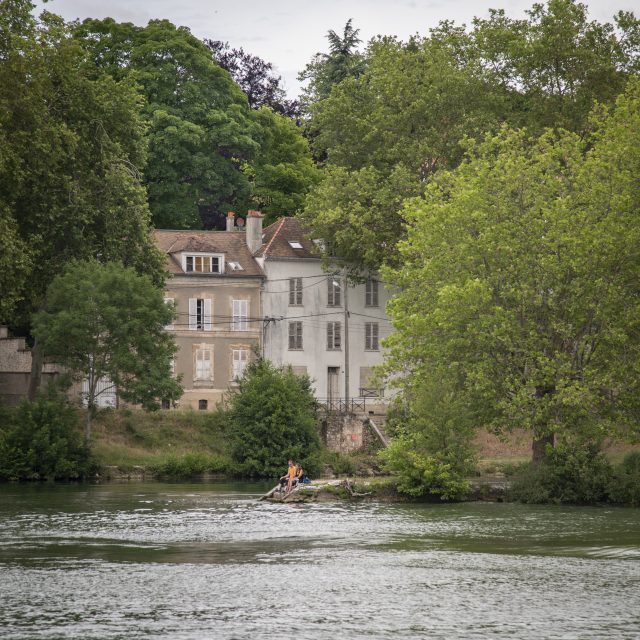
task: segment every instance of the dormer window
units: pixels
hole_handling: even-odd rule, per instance
[[[188,273],[223,273],[223,256],[219,255],[203,254],[186,254],[182,257],[184,261],[183,265],[184,271]]]
[[[302,249],[303,247],[300,241],[289,241],[290,246],[294,249]]]

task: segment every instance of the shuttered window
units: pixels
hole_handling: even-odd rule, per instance
[[[302,321],[294,321],[289,323],[289,350],[299,350],[303,349]]]
[[[248,331],[248,300],[233,300],[232,303],[233,313],[233,317],[231,326],[231,330],[236,331]]]
[[[213,369],[212,365],[213,355],[211,349],[196,349],[195,362],[195,371],[194,380],[213,380]]]
[[[365,325],[365,350],[374,351],[379,351],[379,323],[367,322]]]
[[[175,301],[174,298],[164,298],[164,300],[165,304],[169,306],[170,306],[173,310]],[[174,325],[173,321],[168,324],[165,327],[166,330],[172,330],[174,329]]]
[[[327,350],[341,350],[341,322],[327,322]]]
[[[365,285],[365,306],[370,307],[379,307],[378,286],[379,284],[377,280],[369,279]]]
[[[190,298],[189,301],[189,330],[197,330],[212,331],[212,299]]]
[[[289,278],[289,305],[302,305],[302,278]]]
[[[333,277],[329,277],[327,281],[327,306],[341,306],[341,285],[338,279]]]
[[[249,355],[249,351],[245,349],[232,349],[232,380],[237,380],[243,377],[245,369],[248,363]]]

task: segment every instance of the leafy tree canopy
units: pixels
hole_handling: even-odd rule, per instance
[[[48,284],[69,260],[100,256],[104,260],[118,260],[152,276],[159,283],[163,278],[163,261],[149,234],[149,215],[145,191],[139,180],[139,171],[145,160],[144,125],[139,115],[140,99],[130,79],[119,81],[93,68],[61,19],[45,11],[39,22],[31,14],[32,4],[24,0],[10,0],[0,5],[0,117],[0,228],[1,262],[7,263],[2,270],[3,300],[0,306],[3,320],[28,331],[30,313],[39,307]]]
[[[632,13],[618,14],[613,25],[589,21],[585,6],[572,0],[551,0],[545,5],[535,4],[524,20],[512,20],[502,11],[491,11],[488,20],[475,19],[471,30],[444,21],[426,37],[415,36],[405,43],[386,37],[373,38],[362,55],[363,64],[357,74],[347,74],[328,91],[313,94],[308,105],[309,129],[314,154],[327,165],[326,182],[316,188],[308,199],[304,217],[314,234],[325,239],[327,248],[354,261],[363,270],[374,270],[386,261],[394,262],[398,255],[392,248],[405,233],[401,202],[407,194],[407,180],[397,180],[398,173],[409,177],[411,194],[421,194],[438,170],[455,168],[464,156],[464,138],[482,139],[487,133],[495,133],[504,122],[515,127],[526,127],[532,136],[541,134],[546,127],[565,128],[584,137],[590,126],[587,116],[595,101],[610,105],[638,69],[640,27]],[[362,218],[352,212],[368,209],[378,197],[378,187],[391,195],[385,199],[389,204]],[[374,191],[349,188],[350,182],[362,185],[368,180]],[[385,230],[372,245],[368,228]],[[349,219],[353,228],[347,232],[334,222]]]
[[[248,180],[240,168],[241,161],[252,159],[258,148],[255,138],[257,127],[251,116],[246,98],[227,73],[213,59],[210,50],[185,28],[175,26],[166,20],[153,20],[144,28],[128,23],[118,23],[111,19],[99,20],[86,20],[75,28],[76,36],[96,64],[117,77],[133,77],[141,85],[146,98],[145,119],[148,125],[149,161],[144,175],[155,226],[165,228],[199,228],[198,204],[210,205],[221,211],[231,210],[238,199],[247,199],[250,189]]]
[[[246,95],[250,108],[255,109],[265,106],[276,112],[291,118],[297,118],[299,114],[299,106],[297,101],[287,100],[285,92],[281,85],[281,76],[275,75],[272,63],[266,62],[257,56],[247,53],[242,49],[231,48],[227,42],[205,39],[205,43],[212,52],[215,59],[220,66],[228,71],[234,80]]]
[[[127,401],[137,403],[148,409],[159,409],[159,399],[177,399],[181,394],[179,382],[171,376],[170,361],[177,349],[172,336],[165,328],[172,320],[174,311],[164,303],[162,290],[154,285],[149,278],[117,263],[100,264],[91,261],[73,263],[52,282],[48,290],[45,309],[34,317],[34,333],[44,353],[67,367],[79,379],[89,379],[86,441],[90,439],[90,421],[96,403],[98,382],[102,377],[112,381],[120,397]]]

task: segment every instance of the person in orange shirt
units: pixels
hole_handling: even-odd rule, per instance
[[[287,473],[280,478],[280,485],[283,486],[285,482],[287,486],[286,492],[288,493],[291,490],[294,479],[296,476],[297,469],[292,460],[290,458],[288,461],[288,468]]]

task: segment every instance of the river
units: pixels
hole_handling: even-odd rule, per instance
[[[142,484],[83,485],[0,485],[0,638],[17,640],[74,638],[80,640],[164,638],[174,640],[262,639],[485,638],[640,638],[640,509],[543,507],[488,503],[442,504],[334,503],[287,505],[256,501],[269,484]]]

